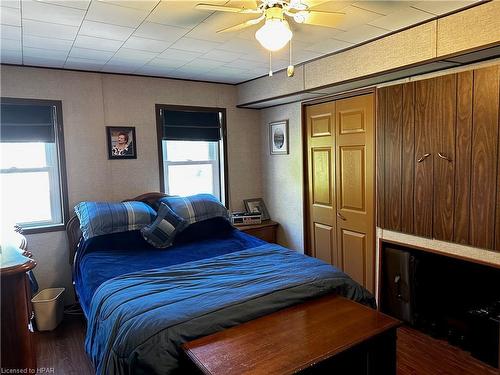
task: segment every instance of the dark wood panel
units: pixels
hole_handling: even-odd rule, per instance
[[[403,86],[402,131],[402,204],[401,229],[403,232],[412,234],[414,231],[414,184],[415,162],[415,138],[414,115],[414,83],[408,83]]]
[[[387,92],[388,88],[382,88],[377,90],[377,102],[376,125],[376,197],[377,225],[384,229],[385,225],[384,219],[385,215],[385,204],[384,200],[385,194],[385,186],[384,181],[385,171],[384,167],[385,153],[384,154],[385,136],[386,108],[387,104]]]
[[[470,200],[471,156],[472,134],[472,112],[473,90],[473,71],[460,72],[457,76],[457,92],[456,133],[455,177],[455,194],[454,241],[460,243],[465,244],[469,244],[469,232],[470,218],[469,214]]]
[[[395,85],[387,88],[387,98],[385,130],[385,213],[384,228],[399,231],[401,230],[401,187],[402,183],[401,174],[402,123],[402,109],[403,89],[403,85]]]
[[[494,248],[495,220],[496,192],[497,177],[495,171],[497,171],[498,143],[498,118],[499,98],[498,65],[474,71],[473,125],[472,142],[471,200],[470,211],[470,244],[477,247],[488,248]]]
[[[433,143],[434,129],[436,118],[435,114],[437,105],[435,101],[436,81],[432,79],[415,82],[415,163],[414,202],[416,208],[414,211],[414,234],[422,236],[431,237],[433,232],[433,166]]]
[[[456,74],[451,74],[435,78],[436,84],[435,100],[436,106],[436,118],[433,127],[435,132],[434,141],[434,166],[433,231],[434,238],[441,240],[451,241],[453,237],[454,203],[454,176],[455,154],[456,95]]]

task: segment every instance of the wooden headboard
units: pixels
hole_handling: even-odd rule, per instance
[[[74,214],[68,221],[66,226],[66,230],[68,238],[69,246],[69,263],[73,264],[77,248],[80,241],[82,237],[82,233],[80,229],[80,223],[78,217]],[[168,196],[168,195],[163,193],[157,192],[149,192],[141,195],[130,199],[123,200],[123,202],[130,201],[141,201],[146,203],[151,206],[152,206],[154,202],[163,197]]]

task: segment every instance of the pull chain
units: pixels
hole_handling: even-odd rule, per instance
[[[269,74],[268,72],[269,77],[272,77],[273,76],[272,65],[272,53],[273,52],[269,51]]]
[[[289,77],[293,77],[294,75],[294,67],[292,63],[292,40],[290,40],[289,43],[289,65],[287,68],[287,76]]]

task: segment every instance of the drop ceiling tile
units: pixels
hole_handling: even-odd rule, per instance
[[[56,24],[31,20],[23,19],[23,33],[26,35],[33,35],[41,37],[53,38],[69,40],[74,40],[78,31],[78,27],[74,26]]]
[[[3,1],[2,3],[2,7],[0,7],[0,23],[3,25],[7,25],[20,27],[21,25],[21,13],[20,9],[12,8],[3,6]]]
[[[126,63],[112,59],[106,65],[105,64],[101,70],[101,71],[106,72],[125,73],[123,74],[128,73],[128,74],[133,73],[142,66],[141,64],[137,63]]]
[[[163,59],[165,58],[156,58],[152,60],[146,65],[151,66],[158,68],[170,70],[176,69],[186,64],[187,63],[185,60],[181,60],[173,58]]]
[[[26,59],[26,57],[50,59],[59,60],[65,60],[68,54],[66,51],[52,50],[37,48],[23,46],[23,55]]]
[[[221,43],[213,42],[202,40],[187,37],[183,37],[173,44],[171,48],[195,52],[204,53],[208,52],[221,46]]]
[[[335,25],[335,28],[340,30],[349,31],[372,21],[376,19],[381,17],[381,14],[377,13],[367,10],[355,7],[350,5],[350,6],[341,9],[341,12],[345,13],[343,20],[342,20]]]
[[[2,39],[8,39],[21,40],[21,27],[12,26],[8,25],[2,25],[4,24],[0,25],[0,34]]]
[[[159,4],[148,17],[148,21],[168,25],[188,28],[192,28],[197,25],[208,17],[211,13],[204,11],[200,11],[195,8],[196,2],[192,1],[183,2],[179,1],[175,2],[167,1]]]
[[[359,1],[352,4],[353,6],[384,15],[388,15],[402,10],[406,9],[415,3],[415,1]]]
[[[172,43],[170,42],[132,36],[124,43],[123,47],[133,49],[139,50],[159,53],[170,47]]]
[[[362,25],[350,31],[339,34],[336,38],[337,39],[348,42],[357,44],[365,41],[379,37],[391,31],[383,29],[374,26],[368,25]]]
[[[114,5],[116,5],[142,10],[144,10],[149,12],[161,1],[157,0],[142,0],[138,1],[128,0],[98,0],[98,1]]]
[[[73,58],[86,59],[90,60],[99,61],[103,63],[103,64],[113,57],[114,52],[110,51],[106,51],[90,49],[75,47],[71,49],[69,56]]]
[[[325,54],[331,53],[340,50],[353,46],[355,44],[331,38],[328,39],[320,41],[306,48],[308,50]]]
[[[417,9],[428,12],[433,14],[438,15],[444,14],[467,6],[478,1],[418,1],[411,5]]]
[[[228,66],[232,66],[244,69],[252,70],[250,69],[261,69],[259,70],[265,69],[263,70],[268,69],[268,62],[264,61],[254,61],[243,58],[240,58],[228,64],[231,64]]]
[[[1,6],[4,7],[8,7],[18,9],[20,9],[20,0],[2,0],[1,2]]]
[[[104,51],[110,51],[115,52],[122,46],[123,42],[118,40],[106,39],[88,36],[82,35],[78,35],[75,41],[74,45],[75,47],[92,49]]]
[[[72,57],[68,57],[64,65],[64,68],[71,69],[86,70],[97,71],[101,70],[104,65],[104,63],[100,61],[95,60],[83,59]]]
[[[212,41],[213,42],[224,42],[234,38],[234,33],[217,33],[217,30],[221,28],[216,25],[202,22],[191,30],[189,32],[186,36],[188,36],[196,39]]]
[[[293,24],[293,41],[298,41],[310,44],[318,42],[327,38],[334,38],[340,34],[344,31],[334,28],[329,28],[318,26],[299,24]]]
[[[407,9],[401,10],[383,17],[374,20],[370,22],[370,25],[394,31],[429,19],[433,17],[432,15],[426,12],[416,9],[408,7]]]
[[[24,56],[23,59],[23,64],[26,65],[51,67],[60,68],[64,67],[65,59],[59,59],[61,60],[40,57],[28,56]]]
[[[21,51],[21,40],[5,39],[0,39],[0,48],[2,52],[9,50],[10,51]]]
[[[79,9],[83,10],[87,10],[90,4],[91,0],[37,0],[44,3],[45,3],[57,5],[66,7]]]
[[[146,18],[149,13],[149,10],[142,10],[114,5],[98,1],[93,1],[88,10],[86,17],[87,20],[112,24],[120,26],[131,27],[137,27]]]
[[[224,62],[231,62],[241,57],[243,53],[239,53],[221,50],[216,49],[209,52],[203,55],[203,57],[209,59]]]
[[[15,50],[17,51],[11,50],[2,50],[4,49],[0,50],[0,61],[1,63],[10,64],[22,64],[22,54],[21,50]]]
[[[177,49],[169,48],[158,56],[158,57],[166,59],[173,58],[171,59],[182,60],[186,62],[186,63],[191,61],[201,56],[201,54],[196,52],[179,50]]]
[[[218,49],[235,52],[248,53],[263,48],[257,40],[253,36],[253,39],[243,39],[238,36],[222,44]]]
[[[155,76],[168,76],[169,71],[170,72],[174,70],[157,66],[146,65],[142,67],[135,71],[136,74],[146,75]]]
[[[223,62],[206,59],[202,58],[197,59],[185,64],[183,67],[190,69],[194,69],[200,71],[206,71],[220,67],[224,65],[225,63]]]
[[[69,40],[39,37],[32,35],[24,35],[23,40],[23,45],[26,47],[40,48],[54,50],[58,50],[68,52],[71,48],[73,44],[73,41]]]
[[[22,5],[22,14],[23,20],[27,19],[72,26],[80,26],[85,14],[84,10],[66,7],[30,0],[23,0]]]
[[[84,20],[80,29],[79,35],[91,36],[106,39],[110,39],[120,41],[124,41],[134,32],[133,28],[126,27],[97,22],[90,21]]]
[[[188,29],[171,26],[164,25],[150,22],[145,22],[135,31],[134,36],[142,37],[146,38],[173,42],[176,41],[184,35],[189,31]]]
[[[118,60],[129,61],[142,61],[143,64],[148,62],[159,55],[157,54],[159,53],[143,51],[132,49],[122,48],[118,50],[114,56],[114,59]]]

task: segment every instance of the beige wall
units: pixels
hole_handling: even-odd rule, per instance
[[[301,120],[301,107],[299,103],[286,105],[267,109],[261,111],[261,150],[263,197],[272,219],[280,223],[278,234],[278,242],[282,245],[300,252],[304,252],[303,243],[304,239],[303,226],[303,162]],[[269,144],[269,122],[289,120],[289,155],[271,155]]]
[[[1,66],[1,95],[11,97],[62,100],[69,198],[70,208],[82,200],[119,200],[159,189],[159,176],[156,137],[155,103],[218,107],[227,107],[228,158],[230,204],[232,209],[241,209],[243,199],[262,195],[261,184],[261,164],[259,154],[254,151],[260,148],[260,119],[258,110],[236,109],[236,90],[234,86],[164,79],[19,67]],[[35,272],[41,287],[63,286],[72,292],[71,276],[65,232],[28,235],[29,247],[38,263]],[[105,126],[136,126],[138,159],[130,160],[108,160],[107,156]]]

